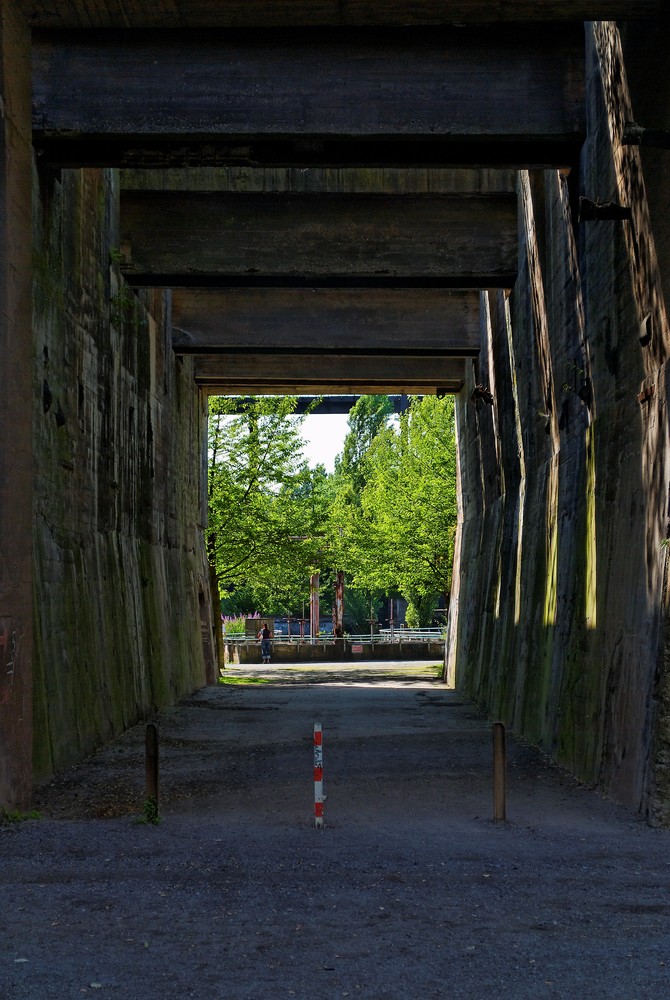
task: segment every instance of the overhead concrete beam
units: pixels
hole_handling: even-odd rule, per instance
[[[347,26],[442,24],[446,23],[473,24],[496,22],[515,22],[641,18],[651,16],[660,8],[661,0],[495,0],[411,0],[350,0],[345,4],[338,0],[189,0],[148,3],[144,0],[124,0],[123,5],[116,0],[71,0],[67,3],[40,2],[21,0],[20,5],[35,27],[51,28],[126,27],[135,28],[260,26],[269,27],[308,25],[335,27]]]
[[[237,193],[354,194],[370,194],[409,195],[432,194],[471,195],[515,194],[517,189],[517,170],[496,168],[402,167],[331,168],[314,166],[306,168],[238,166],[223,167],[186,167],[178,169],[125,169],[120,172],[120,188],[127,191],[168,191]]]
[[[341,393],[358,395],[375,394],[445,395],[460,393],[465,379],[451,380],[441,380],[437,378],[430,382],[423,380],[414,384],[399,378],[393,381],[353,379],[348,382],[338,382],[326,379],[319,381],[297,383],[275,379],[251,383],[247,381],[237,382],[232,379],[218,379],[209,375],[196,376],[195,382],[209,395],[241,395],[249,393],[256,395],[288,395]]]
[[[101,32],[33,35],[33,123],[35,139],[51,159],[79,164],[148,165],[147,155],[172,149],[185,165],[191,149],[229,162],[362,163],[428,162],[515,163],[530,156],[548,159],[573,158],[584,133],[584,44],[582,24],[543,28],[526,25],[513,28],[387,29],[322,33],[310,30],[235,32]]]
[[[172,343],[177,354],[193,354],[246,349],[250,351],[287,352],[299,350],[316,352],[379,351],[437,352],[461,356],[478,354],[480,341],[478,292],[453,292],[436,289],[267,289],[231,289],[176,289],[172,296]]]
[[[124,275],[135,285],[155,286],[264,284],[267,278],[292,286],[297,280],[316,285],[322,281],[347,287],[353,278],[389,284],[399,279],[423,278],[447,287],[511,287],[517,271],[517,237],[516,196],[507,195],[463,197],[453,196],[295,195],[247,195],[123,192],[121,202],[121,226]]]
[[[387,357],[360,355],[355,358],[347,355],[299,356],[272,355],[264,353],[253,356],[234,354],[198,358],[195,363],[195,380],[199,385],[227,393],[244,394],[275,394],[350,393],[455,392],[460,390],[465,378],[465,361],[441,356],[419,357],[405,355]]]

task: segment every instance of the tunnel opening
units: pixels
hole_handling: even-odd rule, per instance
[[[403,655],[443,656],[457,515],[455,430],[452,398],[380,394],[347,396],[331,395],[305,397],[216,397],[210,400],[209,465],[209,552],[221,600],[226,663],[253,662],[259,658],[258,632],[270,628],[276,661],[385,657]],[[305,420],[312,422],[315,436],[339,412],[339,444],[330,447],[330,468],[319,461],[323,453],[313,441],[309,461],[303,456]]]
[[[0,426],[11,446],[1,457],[0,722],[6,753],[0,783],[7,802],[28,801],[33,776],[51,773],[204,681],[212,665],[201,630],[212,606],[206,553],[205,400],[210,393],[455,393],[461,506],[446,661],[478,703],[499,714],[572,771],[653,817],[667,817],[667,407],[666,208],[662,108],[668,84],[658,66],[649,74],[644,24],[588,20],[549,4],[538,22],[470,31],[459,23],[397,28],[402,4],[370,13],[379,33],[348,22],[331,35],[302,23],[297,31],[198,31],[172,21],[162,32],[124,31],[92,30],[75,4],[63,20],[9,0],[0,19],[2,82],[1,248],[3,385]],[[667,39],[667,19],[644,5],[659,39]],[[596,13],[622,13],[623,5],[601,0]],[[148,27],[138,4],[132,24]]]

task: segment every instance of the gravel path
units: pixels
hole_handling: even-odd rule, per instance
[[[229,669],[228,678],[252,677],[259,682],[204,689],[160,717],[162,822],[157,826],[138,824],[144,797],[144,726],[140,726],[42,789],[36,797],[42,820],[0,825],[0,904],[1,908],[0,997],[4,1000],[72,1000],[87,995],[127,1000],[279,998],[426,998],[606,998],[610,1000],[663,1000],[670,997],[670,831],[650,829],[634,815],[582,788],[527,746],[508,740],[508,824],[491,823],[491,728],[467,702],[438,682],[434,665],[378,664]],[[312,724],[323,723],[326,828],[316,832],[312,818]]]

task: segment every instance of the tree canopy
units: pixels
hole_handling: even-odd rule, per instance
[[[241,402],[224,396],[210,399],[209,430],[209,557],[214,567],[220,591],[225,596],[233,592],[249,606],[239,610],[252,610],[255,604],[275,613],[285,604],[289,610],[305,590],[305,576],[310,566],[318,564],[319,535],[325,515],[327,477],[323,467],[311,470],[302,453],[303,441],[300,432],[303,417],[294,415],[295,400],[290,397],[257,397],[244,401],[242,413],[235,413]]]
[[[349,418],[349,431],[332,475],[321,466],[311,470],[302,454],[301,418],[293,414],[295,399],[284,397],[251,399],[241,414],[233,415],[240,401],[220,397],[210,400],[209,474],[209,550],[223,595],[234,595],[234,611],[262,610],[266,614],[298,614],[308,594],[310,573],[320,570],[326,593],[335,570],[346,571],[349,609],[355,610],[359,629],[384,595],[401,595],[408,600],[408,624],[428,624],[440,596],[449,597],[457,514],[456,487],[456,453],[453,398],[414,397],[407,412],[395,418],[388,396],[360,397]]]
[[[337,549],[339,561],[348,567],[354,586],[403,595],[409,602],[408,614],[413,624],[423,624],[431,618],[439,596],[450,593],[454,542],[457,518],[456,481],[456,459],[453,398],[413,398],[409,409],[395,421],[381,424],[358,461],[355,479],[341,470],[338,507],[331,511],[330,528],[333,548]]]
[[[336,462],[336,470],[352,484],[355,495],[359,495],[363,488],[367,477],[367,459],[372,443],[379,432],[387,426],[388,420],[393,411],[393,407],[389,395],[365,395],[360,397],[350,412],[348,421],[349,431],[344,441],[341,457]]]

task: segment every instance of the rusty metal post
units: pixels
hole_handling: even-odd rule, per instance
[[[155,803],[156,814],[158,812],[159,800],[159,747],[158,728],[154,723],[149,723],[146,727],[145,739],[146,753],[146,801]]]
[[[310,575],[310,641],[313,645],[317,641],[319,630],[320,611],[319,606],[319,572]]]
[[[344,634],[344,571],[338,571],[336,575],[335,584],[335,596],[333,608],[333,633],[336,638],[342,638]]]
[[[505,783],[506,762],[505,725],[499,721],[492,724],[493,746],[493,783],[494,805],[494,822],[506,822],[506,790]]]

